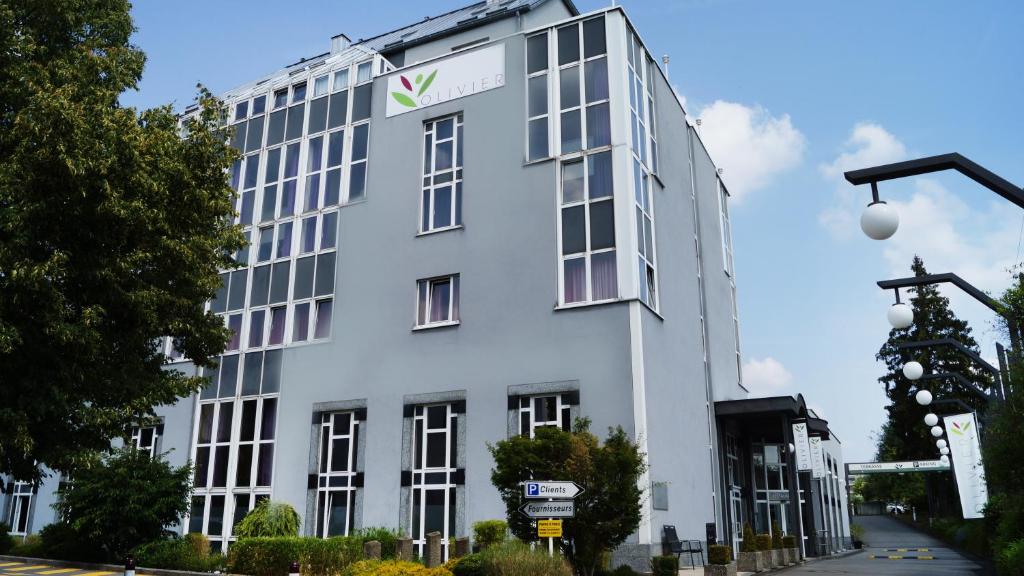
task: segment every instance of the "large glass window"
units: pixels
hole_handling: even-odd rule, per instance
[[[358,450],[359,423],[355,412],[325,413],[321,415],[317,493],[316,524],[316,536],[321,537],[346,536],[354,529],[354,520]]]
[[[549,59],[548,50],[549,34],[545,32],[527,38],[527,127],[528,143],[527,158],[531,161],[550,157],[549,94]]]
[[[656,236],[654,230],[653,188],[655,181],[653,174],[657,172],[657,144],[654,138],[653,77],[653,63],[636,35],[629,31],[627,43],[627,89],[629,93],[631,148],[633,156],[633,183],[635,203],[635,226],[637,237],[638,252],[637,269],[641,300],[653,309],[658,310],[657,272],[656,263]]]
[[[592,149],[607,146],[611,144],[609,105],[609,95],[604,16],[571,24],[557,29],[558,47],[558,77],[560,152],[564,155],[586,149]]]
[[[426,533],[441,532],[443,555],[447,559],[449,537],[455,535],[456,486],[458,418],[451,403],[415,407],[413,413],[412,471],[410,532],[417,554],[421,556],[425,553]]]
[[[7,518],[7,524],[10,529],[10,534],[14,536],[26,536],[29,530],[29,518],[32,508],[34,492],[34,485],[28,482],[16,481],[13,486],[13,490],[8,500],[9,512]]]
[[[461,200],[462,196],[463,126],[463,114],[456,115],[428,122],[424,126],[424,153],[421,204],[420,232],[428,232],[460,226],[462,222]]]
[[[610,149],[600,152],[563,160],[561,172],[561,202],[560,233],[562,281],[561,304],[567,304],[611,300],[618,297],[614,216],[612,196],[612,162]]]
[[[535,432],[538,428],[549,427],[557,428],[568,432],[571,428],[571,409],[570,400],[567,394],[551,394],[549,395],[526,396],[519,398],[519,433],[524,436],[533,437]]]

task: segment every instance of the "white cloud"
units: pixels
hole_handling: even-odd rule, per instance
[[[701,122],[700,134],[717,166],[724,169],[723,178],[733,198],[738,201],[748,194],[768,186],[776,176],[795,167],[801,162],[806,144],[805,136],[794,127],[789,115],[772,116],[769,111],[759,106],[748,106],[738,103],[719,100],[701,110],[698,116]]]
[[[763,359],[751,358],[744,363],[742,368],[744,385],[753,396],[771,396],[780,394],[792,385],[793,376],[782,363],[770,356]]]
[[[866,193],[847,183],[843,177],[845,171],[901,161],[906,158],[907,152],[904,144],[879,124],[862,122],[854,126],[849,137],[844,144],[844,149],[831,163],[819,165],[819,171],[825,178],[834,182],[837,188],[835,205],[823,211],[819,216],[819,221],[835,238],[848,239],[859,233],[859,213],[871,198],[865,198]]]

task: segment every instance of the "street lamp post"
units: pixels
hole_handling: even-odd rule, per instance
[[[1000,399],[1002,396],[1001,392],[1000,371],[964,345],[952,338],[943,338],[941,339],[911,342],[903,342],[896,345],[900,349],[909,349],[926,348],[942,346],[948,346],[954,348],[969,358],[985,370],[992,374],[995,382],[995,394],[986,394],[964,378],[959,375],[963,383],[974,392],[979,394],[990,401],[994,399]],[[907,365],[916,364],[917,363],[912,362]]]

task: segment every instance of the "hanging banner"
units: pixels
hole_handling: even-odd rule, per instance
[[[801,422],[792,424],[794,444],[798,470],[804,471],[813,469],[807,430],[807,422]]]
[[[987,485],[985,480],[975,412],[943,417],[949,443],[955,476],[960,496],[964,519],[984,518],[983,510],[988,500]]]
[[[821,478],[826,476],[824,461],[824,457],[821,437],[817,436],[810,436],[809,441],[812,476],[814,478]]]

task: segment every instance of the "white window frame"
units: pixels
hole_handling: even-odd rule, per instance
[[[566,393],[549,393],[518,397],[517,416],[518,433],[522,435],[524,426],[529,429],[529,438],[533,438],[537,429],[545,427],[554,427],[566,431],[570,431],[572,427],[572,408]],[[537,420],[536,401],[541,400],[553,399],[556,404],[556,420]]]
[[[10,531],[10,536],[27,536],[31,527],[29,523],[35,494],[35,487],[33,483],[21,481],[16,481],[13,486],[13,490],[10,497],[10,511],[7,521]]]
[[[419,234],[429,234],[463,227],[461,206],[463,189],[463,134],[464,124],[463,113],[459,113],[425,121],[423,131],[423,150],[424,168],[422,175],[419,218]],[[446,187],[451,187],[448,220],[450,224],[443,226],[435,226],[436,208],[436,189]],[[452,160],[450,168],[437,169],[437,145],[452,142]],[[452,121],[452,137],[444,139],[437,139],[438,125],[448,121]],[[445,177],[450,177],[445,181],[439,181]]]
[[[323,538],[338,536],[347,536],[355,530],[355,499],[358,488],[355,484],[358,461],[358,443],[360,424],[356,411],[343,411],[339,412],[326,412],[321,415],[321,422],[319,432],[316,514],[315,536]],[[345,498],[347,502],[345,524],[345,528],[342,534],[327,534],[330,517],[328,512],[335,497]],[[334,443],[335,439],[347,439],[349,443],[348,455],[343,470],[332,471],[334,460]],[[335,430],[334,417],[344,414],[349,415],[349,425],[347,430]]]
[[[145,452],[151,457],[155,457],[157,454],[156,450],[159,436],[159,426],[154,425],[152,426],[132,426],[130,434],[130,444],[135,450]],[[149,438],[149,444],[144,446],[143,442],[148,434]]]
[[[720,179],[717,180],[721,233],[724,272],[731,278],[735,273],[734,266],[731,222],[729,213],[728,204],[729,193]]]
[[[410,500],[409,533],[413,538],[414,551],[421,557],[426,553],[426,525],[426,492],[437,490],[444,491],[444,527],[441,538],[442,558],[448,558],[449,538],[455,535],[457,519],[451,513],[453,507],[451,499],[457,496],[454,476],[457,471],[456,455],[451,452],[452,445],[458,443],[457,432],[453,425],[459,419],[452,403],[415,405],[412,421],[412,443],[411,468],[412,482],[409,496]],[[428,467],[427,436],[432,433],[444,433],[445,465],[440,467]],[[428,428],[428,414],[431,408],[445,408],[445,426],[441,428]],[[427,476],[433,478],[438,474],[443,474],[446,480],[441,483],[426,483]],[[418,506],[416,502],[417,491],[420,496]],[[417,456],[419,456],[421,465],[417,465]],[[418,436],[418,432],[422,432],[422,438]]]
[[[603,147],[563,157],[559,162],[557,194],[556,202],[558,209],[556,230],[559,261],[558,276],[558,307],[572,307],[617,301],[622,293],[616,277],[616,291],[612,297],[603,299],[594,299],[593,294],[592,260],[594,255],[609,253],[615,253],[615,266],[616,274],[620,263],[617,244],[607,248],[591,249],[591,229],[590,214],[592,205],[604,202],[612,203],[613,224],[615,224],[614,183],[614,162],[612,162],[613,175],[612,180],[613,189],[610,195],[594,199],[590,198],[590,180],[588,164],[591,156],[597,156],[604,153],[612,154],[611,147]],[[563,254],[563,211],[583,205],[585,236],[585,251]],[[565,262],[583,258],[585,269],[585,299],[567,303],[565,296]],[[583,198],[577,201],[563,202],[564,198],[563,180],[564,166],[578,161],[582,162],[584,178],[583,191]]]
[[[461,310],[460,301],[461,287],[460,274],[444,275],[417,280],[414,326],[415,330],[457,325],[461,323],[460,314]],[[432,297],[435,286],[448,281],[449,292],[448,307],[444,320],[434,321],[430,320],[432,313]]]
[[[552,136],[553,130],[552,112],[554,100],[551,83],[553,58],[552,53],[555,34],[553,28],[527,36],[524,45],[524,62],[529,63],[528,45],[531,38],[543,36],[547,45],[547,63],[544,68],[532,73],[527,73],[526,80],[524,84],[524,114],[526,118],[526,133],[524,155],[524,162],[539,162],[555,157],[555,150]],[[530,158],[530,126],[533,121],[544,119],[546,124],[547,154],[536,158]],[[544,78],[545,96],[547,103],[544,113],[530,116],[529,105],[529,85],[532,78]]]

